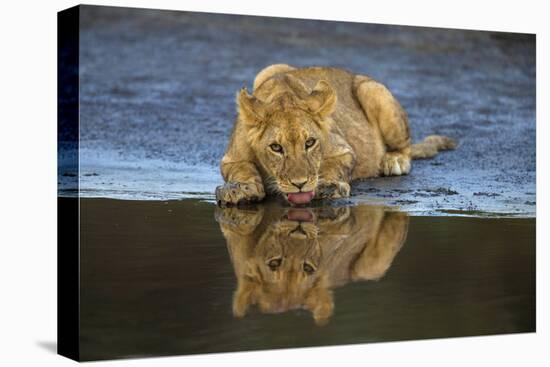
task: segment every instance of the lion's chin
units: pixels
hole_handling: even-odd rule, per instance
[[[292,204],[306,204],[310,202],[313,198],[315,196],[315,192],[314,191],[311,191],[307,192],[303,192],[291,193],[287,194],[287,200]]]

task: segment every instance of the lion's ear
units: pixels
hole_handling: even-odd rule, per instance
[[[253,298],[256,284],[246,279],[241,280],[243,281],[239,281],[238,287],[234,294],[233,301],[233,313],[235,317],[244,317],[246,314],[250,305],[253,303]]]
[[[333,313],[334,307],[332,291],[328,289],[325,283],[327,281],[320,281],[311,289],[306,299],[306,307],[312,311],[314,320],[317,325],[321,326],[327,324],[329,320]]]
[[[330,116],[334,111],[337,101],[337,96],[335,92],[328,82],[320,80],[316,85],[311,93],[306,100],[309,107],[312,112],[319,115],[323,118]]]
[[[253,125],[260,123],[264,119],[265,111],[265,107],[264,103],[252,95],[249,94],[245,87],[237,93],[237,111],[240,119],[247,124]]]
[[[235,317],[243,317],[247,314],[248,307],[255,303],[255,298],[256,290],[260,284],[259,280],[261,277],[257,268],[251,260],[246,260],[244,266],[244,270],[241,276],[239,276],[237,289],[234,294],[233,301],[233,313]]]

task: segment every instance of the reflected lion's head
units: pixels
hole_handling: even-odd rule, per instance
[[[257,245],[244,265],[244,273],[234,297],[233,311],[236,316],[244,316],[250,304],[257,304],[262,313],[279,313],[294,309],[302,308],[312,312],[315,320],[319,324],[323,324],[331,316],[333,308],[332,294],[326,283],[322,261],[322,253],[318,238],[318,227],[310,221],[312,218],[309,212],[295,214],[298,218],[293,218],[291,212],[282,219],[271,224],[260,237]]]
[[[233,300],[233,314],[238,317],[244,317],[254,305],[263,313],[280,313],[292,310],[303,309],[310,311],[317,324],[325,324],[334,313],[333,289],[353,281],[377,280],[383,277],[406,238],[409,217],[404,213],[387,211],[383,208],[363,206],[353,207],[285,208],[275,205],[258,207],[232,208],[217,208],[216,217],[227,243],[237,280],[237,286]]]

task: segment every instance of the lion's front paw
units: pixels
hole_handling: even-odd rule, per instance
[[[382,159],[381,168],[381,174],[385,176],[393,176],[404,175],[409,173],[411,168],[411,163],[410,157],[402,153],[398,152],[391,152],[385,154]]]
[[[350,196],[350,186],[348,183],[339,181],[334,182],[326,181],[320,181],[317,187],[316,192],[315,199],[332,199],[348,197]]]
[[[241,234],[251,234],[261,221],[263,217],[264,210],[262,206],[251,209],[249,208],[245,209],[236,207],[216,208],[215,213],[215,219],[222,227]]]
[[[220,206],[231,205],[254,202],[262,200],[265,196],[264,188],[261,184],[251,183],[229,182],[216,188],[216,200]]]

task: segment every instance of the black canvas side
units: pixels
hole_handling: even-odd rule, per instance
[[[57,258],[58,262],[57,299],[58,303],[57,322],[57,348],[58,354],[79,361],[79,218],[78,180],[79,166],[78,152],[79,126],[79,6],[58,12],[58,219],[58,239]]]

